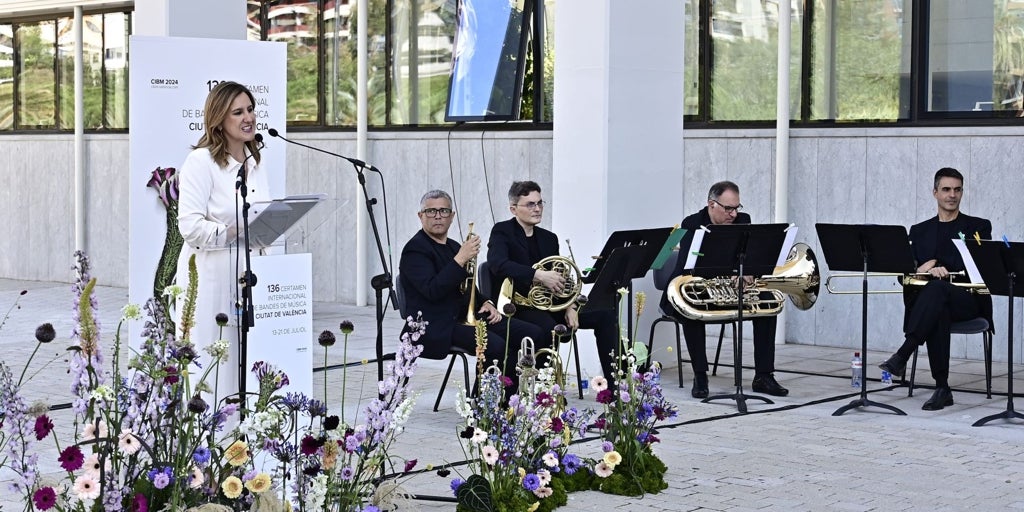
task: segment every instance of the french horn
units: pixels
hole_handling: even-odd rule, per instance
[[[560,292],[555,292],[540,284],[533,284],[525,296],[515,291],[511,278],[506,278],[501,285],[497,305],[498,311],[503,311],[505,305],[510,303],[519,306],[555,312],[564,310],[573,304],[579,296],[582,289],[582,275],[576,264],[569,258],[556,255],[544,258],[532,266],[537,270],[556,271],[563,277],[565,285]]]

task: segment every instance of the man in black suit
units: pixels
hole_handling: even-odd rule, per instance
[[[558,238],[554,233],[540,227],[545,205],[539,185],[532,181],[513,182],[508,194],[510,208],[513,218],[494,224],[488,243],[487,260],[495,286],[499,286],[507,277],[512,279],[515,291],[525,296],[535,283],[559,293],[566,284],[559,272],[533,269],[533,265],[544,258],[560,254]],[[545,332],[550,342],[555,325],[562,324],[572,331],[579,328],[594,329],[600,361],[605,377],[613,382],[616,377],[613,369],[618,340],[618,325],[613,311],[600,311],[583,309],[581,314],[575,302],[562,312],[553,312],[524,307],[517,307],[515,318],[534,324]]]
[[[433,190],[423,196],[418,214],[423,227],[406,244],[401,254],[399,278],[405,303],[403,314],[415,315],[418,311],[428,323],[424,334],[418,341],[425,347],[421,356],[432,359],[443,359],[454,345],[472,353],[476,350],[475,326],[464,325],[469,307],[469,292],[464,293],[459,289],[469,276],[466,269],[467,263],[476,258],[481,246],[480,237],[473,235],[463,245],[447,237],[455,214],[450,196],[445,191]],[[477,288],[476,298],[479,305],[476,318],[487,321],[487,346],[485,352],[488,366],[495,359],[503,369],[503,374],[511,379],[514,385],[518,380],[515,370],[518,352],[524,337],[533,338],[537,350],[550,345],[549,336],[533,325],[514,319],[510,321],[499,314],[492,301],[482,295]],[[509,337],[506,345],[506,331]]]
[[[738,185],[730,181],[722,181],[712,185],[708,193],[707,204],[703,209],[685,218],[680,226],[688,231],[679,243],[682,251],[689,250],[695,232],[703,226],[725,224],[751,224],[751,219],[748,214],[742,213]],[[752,318],[755,374],[752,384],[753,391],[776,396],[786,396],[789,391],[777,382],[774,376],[775,341],[777,318],[773,316]],[[695,398],[707,398],[709,394],[708,388],[705,322],[684,318],[670,303],[666,291],[661,300],[661,309],[677,318],[681,323],[694,374],[694,384],[690,394]],[[687,258],[681,253],[672,277],[690,273],[684,267]]]
[[[937,215],[911,227],[909,235],[918,273],[927,273],[933,278],[918,291],[915,287],[908,287],[905,292],[906,311],[904,328],[905,341],[895,354],[878,366],[894,375],[904,376],[907,361],[919,345],[927,344],[930,367],[936,386],[935,392],[923,405],[922,410],[940,410],[954,403],[948,382],[950,349],[950,324],[983,316],[991,323],[992,305],[990,296],[970,293],[962,287],[950,283],[951,274],[965,270],[965,264],[951,239],[991,239],[991,221],[966,215],[959,208],[963,193],[963,176],[958,170],[946,167],[937,171],[934,176],[933,195],[937,202]]]

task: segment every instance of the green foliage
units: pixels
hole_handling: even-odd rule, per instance
[[[467,510],[475,512],[492,512],[496,510],[492,498],[490,482],[482,476],[475,474],[468,477],[464,484],[459,487],[456,493],[456,497],[458,501],[458,510]]]
[[[557,473],[552,476],[552,488],[555,489],[556,485],[562,487],[566,493],[569,493],[593,489],[597,489],[598,483],[598,479],[593,473],[586,469],[579,469],[570,476],[564,472]]]
[[[640,496],[646,493],[656,493],[666,489],[668,485],[664,478],[667,468],[663,462],[648,449],[644,449],[638,453],[638,457],[628,459],[636,462],[629,464],[625,458],[622,464],[616,466],[614,473],[606,478],[602,479],[594,479],[594,488],[603,492],[611,494],[629,496]],[[617,445],[615,449],[624,453],[624,448]]]

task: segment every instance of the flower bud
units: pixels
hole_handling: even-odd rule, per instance
[[[218,326],[223,327],[227,325],[229,318],[227,314],[221,312],[216,315],[215,319]]]
[[[556,335],[560,337],[566,335],[568,331],[568,328],[563,324],[556,324],[554,327],[554,331]]]
[[[56,334],[53,326],[49,323],[45,323],[38,326],[35,332],[35,337],[39,343],[48,343],[55,339]]]
[[[502,308],[502,313],[506,316],[513,316],[516,312],[516,306],[510,302],[505,304]]]
[[[209,405],[205,401],[201,396],[197,394],[188,402],[187,406],[189,411],[193,413],[198,414],[205,412]]]
[[[318,336],[318,344],[324,347],[330,347],[334,345],[336,341],[335,335],[329,330],[325,330]]]
[[[354,326],[352,322],[348,320],[340,322],[339,328],[342,333],[347,335],[352,333],[354,329]]]

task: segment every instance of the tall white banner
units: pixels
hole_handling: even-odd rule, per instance
[[[148,185],[158,169],[179,168],[204,131],[204,104],[209,91],[221,81],[233,81],[245,85],[254,96],[258,132],[265,133],[272,126],[286,136],[286,43],[190,38],[133,36],[130,41],[129,124],[130,138],[129,199],[130,203],[129,258],[129,298],[132,303],[142,304],[154,294],[154,280],[167,232],[166,209],[156,188]],[[270,196],[278,199],[286,193],[285,144],[268,144],[261,152],[261,166],[268,171]],[[292,361],[286,356],[273,362],[288,373],[311,372],[307,351],[299,351],[301,361]],[[141,325],[133,325],[129,327],[131,344],[136,346]],[[313,308],[308,308],[310,321]],[[311,389],[296,389],[308,393]],[[250,354],[248,365],[254,361]]]

